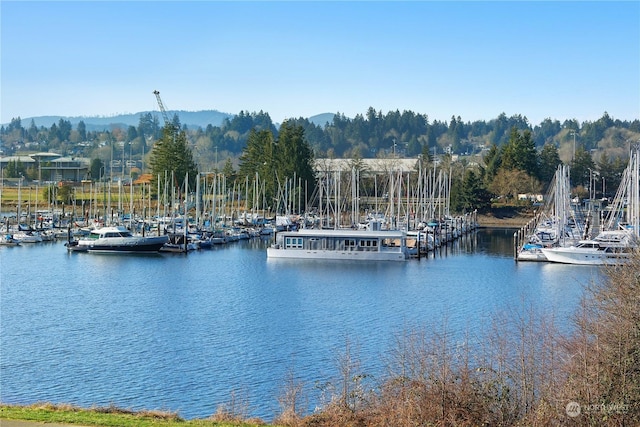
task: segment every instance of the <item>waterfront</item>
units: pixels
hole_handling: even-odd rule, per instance
[[[448,331],[461,339],[468,332],[478,336],[496,314],[517,315],[530,306],[554,314],[562,329],[570,329],[570,317],[578,303],[585,284],[598,274],[593,267],[513,262],[512,230],[483,228],[426,259],[398,263],[308,262],[266,259],[266,241],[255,240],[183,255],[126,256],[68,253],[61,242],[0,249],[0,336],[3,348],[0,357],[0,400],[7,403],[64,402],[85,406],[113,404],[124,408],[177,410],[185,418],[206,417],[235,396],[247,402],[249,414],[269,419],[278,411],[277,398],[290,371],[305,384],[311,394],[310,408],[319,402],[312,399],[318,385],[338,378],[337,360],[347,339],[353,343],[364,372],[378,377],[384,370],[385,352],[394,346],[394,337],[408,328],[439,328],[446,319]]]

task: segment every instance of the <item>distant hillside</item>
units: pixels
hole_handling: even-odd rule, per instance
[[[32,118],[37,127],[43,126],[48,127],[55,123],[57,124],[61,118],[70,122],[74,129],[81,120],[83,120],[88,131],[100,131],[115,127],[119,127],[138,126],[141,115],[149,113],[149,111],[145,111],[131,114],[123,114],[111,116],[78,116],[74,117],[58,116],[44,116],[21,118],[22,126],[26,128],[30,126]],[[223,122],[225,118],[231,119],[234,115],[213,110],[194,111],[170,110],[167,112],[170,118],[177,113],[182,124],[186,124],[190,128],[195,128],[200,127],[205,128],[210,124],[213,126],[220,126]],[[163,123],[160,111],[150,111],[151,114],[157,116],[161,124]]]
[[[32,118],[37,127],[43,126],[48,128],[55,123],[57,124],[61,118],[70,122],[74,129],[81,120],[85,123],[87,131],[98,131],[109,130],[116,127],[125,128],[129,126],[138,126],[141,115],[149,113],[158,117],[161,124],[163,122],[160,111],[145,111],[136,113],[115,115],[111,116],[77,116],[73,117],[65,116],[41,116],[21,118],[22,126],[26,128],[30,126]],[[176,112],[182,124],[186,124],[188,128],[193,129],[200,127],[204,129],[210,124],[219,127],[226,118],[231,119],[235,116],[234,114],[224,113],[214,110],[191,111],[177,110],[166,111],[171,119]],[[323,113],[307,118],[311,123],[323,127],[327,122],[332,124],[335,113]]]
[[[334,113],[322,113],[308,118],[309,121],[314,124],[318,126],[325,127],[323,126],[327,123],[332,123],[335,115]]]

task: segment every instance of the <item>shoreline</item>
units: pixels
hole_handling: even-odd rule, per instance
[[[502,217],[498,216],[482,214],[477,214],[477,221],[478,227],[485,228],[491,227],[506,228],[521,228],[534,217],[532,216],[517,214],[513,216],[506,216]]]

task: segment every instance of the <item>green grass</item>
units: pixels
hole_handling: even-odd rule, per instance
[[[158,411],[131,411],[113,407],[100,407],[85,409],[69,405],[58,405],[47,403],[38,403],[29,406],[9,405],[0,405],[0,419],[30,421],[49,423],[75,424],[85,426],[110,427],[145,427],[149,426],[160,427],[251,427],[267,425],[259,420],[252,421],[232,420],[217,420],[218,415],[211,419],[202,419],[184,420],[177,413]]]

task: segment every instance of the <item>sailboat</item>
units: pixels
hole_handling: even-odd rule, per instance
[[[545,198],[545,205],[540,213],[516,235],[517,239],[517,246],[516,261],[547,261],[547,257],[541,249],[556,246],[567,246],[578,242],[581,231],[581,224],[576,215],[575,210],[570,204],[570,190],[569,167],[562,164],[557,168],[553,181]]]
[[[559,263],[587,265],[624,264],[640,246],[640,148],[636,146],[631,152],[629,163],[624,172],[623,177],[602,230],[595,238],[582,240],[575,245],[564,247],[541,248],[548,261]]]

